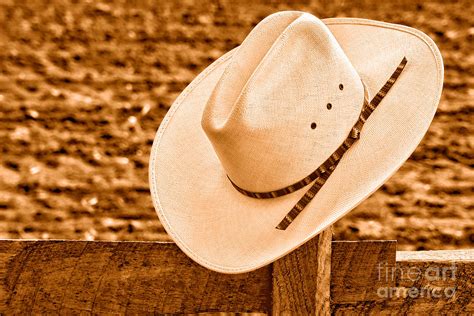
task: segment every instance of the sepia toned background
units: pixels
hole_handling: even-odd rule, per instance
[[[474,137],[474,53],[474,8],[471,1],[340,1],[90,1],[65,0],[43,1],[0,0],[0,238],[57,238],[96,240],[168,240],[167,236],[157,218],[151,202],[148,183],[148,159],[155,132],[174,99],[198,73],[222,54],[238,45],[259,21],[274,11],[293,9],[308,11],[319,17],[357,17],[381,20],[416,27],[431,36],[439,46],[445,62],[445,86],[438,112],[424,140],[409,160],[381,189],[336,224],[336,239],[398,239],[400,249],[443,249],[472,247],[474,243]]]

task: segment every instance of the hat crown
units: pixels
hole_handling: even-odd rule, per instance
[[[228,65],[209,98],[203,113],[202,126],[228,176],[238,185],[247,190],[260,192],[274,190],[287,186],[307,176],[332,154],[344,140],[360,114],[364,97],[364,88],[359,76],[333,35],[322,21],[310,14],[289,11],[271,15],[258,24],[234,52]]]

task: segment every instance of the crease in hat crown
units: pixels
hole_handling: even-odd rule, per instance
[[[258,24],[235,51],[228,65],[213,91],[205,107],[202,118],[202,126],[225,172],[236,184],[245,189],[259,192],[279,189],[305,177],[324,161],[344,140],[360,114],[364,97],[364,88],[359,76],[333,35],[324,23],[311,14],[294,11],[287,11],[271,15]]]

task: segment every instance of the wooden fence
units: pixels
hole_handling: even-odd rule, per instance
[[[249,273],[229,275],[209,271],[190,260],[171,242],[139,242],[8,240],[0,240],[0,311],[1,315],[49,314],[141,314],[209,313],[318,314],[350,314],[439,313],[474,314],[474,250],[396,252],[396,241],[331,241],[331,231],[326,231],[292,253],[270,265]]]

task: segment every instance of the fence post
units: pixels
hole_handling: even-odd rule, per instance
[[[330,315],[330,289],[331,267],[331,253],[332,227],[330,227],[311,240],[288,255],[276,261],[273,265],[273,276],[272,311],[273,315],[287,314],[312,315]]]

